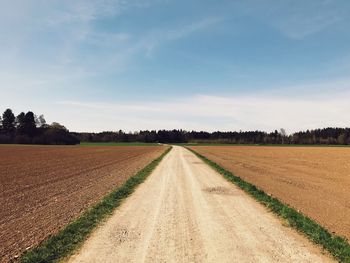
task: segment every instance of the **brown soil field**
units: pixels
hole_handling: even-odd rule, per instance
[[[255,185],[261,189],[312,218],[332,232],[350,239],[350,148],[332,147],[291,147],[235,146],[195,146],[190,148],[203,155],[245,180]]]
[[[87,208],[97,202],[110,191],[124,182],[165,151],[165,146],[137,146],[93,147],[65,146],[0,146],[0,177],[1,189],[0,201],[1,205],[0,212],[0,262],[8,262],[17,257],[27,249],[36,245],[52,234],[56,233],[64,226],[76,218]]]

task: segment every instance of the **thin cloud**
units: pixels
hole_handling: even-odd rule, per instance
[[[52,76],[54,82],[58,77],[64,80],[75,79],[79,76],[87,78],[105,74],[125,72],[140,56],[153,56],[157,48],[170,42],[185,38],[196,32],[203,30],[220,22],[223,18],[213,17],[205,18],[191,22],[187,24],[164,28],[153,28],[140,35],[134,35],[130,32],[118,32],[100,31],[95,28],[93,24],[95,20],[110,16],[114,19],[130,8],[145,8],[157,1],[144,1],[138,0],[125,2],[121,0],[87,1],[80,0],[76,1],[64,1],[65,5],[60,1],[45,3],[38,8],[34,8],[36,0],[28,0],[25,5],[26,9],[21,11],[21,17],[8,17],[8,26],[0,26],[0,34],[3,30],[4,41],[0,45],[0,55],[3,59],[0,63],[1,71],[11,71],[11,75],[29,76],[28,82],[33,82],[29,79],[43,78],[48,79]],[[20,5],[15,0],[14,3],[7,3],[3,8],[0,14]],[[18,23],[25,24],[24,28],[19,26],[19,31],[7,30]],[[59,32],[48,39],[45,36],[53,31]],[[32,52],[26,50],[32,50],[37,53],[33,62]],[[38,50],[42,47],[46,49],[45,53]],[[12,47],[15,42],[17,47]],[[53,8],[56,4],[58,8]],[[23,68],[27,68],[25,73]]]
[[[167,34],[167,39],[170,40],[176,40],[184,38],[195,32],[197,32],[206,29],[223,21],[224,21],[224,17],[208,17],[210,18],[205,18],[201,20],[185,25],[174,30],[169,30]]]
[[[261,130],[270,131],[283,127],[292,132],[302,129],[311,129],[321,127],[335,126],[344,127],[350,123],[350,117],[342,113],[350,111],[350,106],[345,98],[349,96],[349,91],[346,95],[337,94],[330,98],[307,98],[301,99],[284,97],[242,96],[226,97],[199,95],[181,99],[158,102],[118,103],[114,104],[81,102],[77,101],[64,101],[58,102],[71,112],[82,112],[91,117],[90,121],[95,125],[79,122],[78,127],[73,123],[69,126],[74,130],[93,130],[98,131],[124,129],[128,130],[149,129],[170,129],[174,128],[192,130],[190,129],[211,131],[220,130]],[[99,120],[102,115],[103,121]]]
[[[225,17],[207,17],[196,21],[193,21],[187,24],[183,24],[171,27],[164,29],[156,29],[146,34],[139,39],[139,43],[136,46],[135,50],[145,50],[147,56],[151,56],[155,52],[156,48],[157,48],[170,42],[175,41],[186,38],[197,32],[205,30],[224,21]]]
[[[291,39],[299,40],[314,34],[326,30],[336,23],[341,21],[348,16],[349,9],[342,6],[338,5],[337,1],[306,1],[300,2],[291,0],[276,2],[277,1],[265,0],[261,1],[257,0],[247,0],[242,5],[246,13],[246,14],[260,19],[260,21],[278,30],[285,36]]]

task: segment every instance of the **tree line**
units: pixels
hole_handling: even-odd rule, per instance
[[[66,145],[79,144],[80,141],[87,142],[132,142],[161,143],[216,143],[239,144],[301,144],[350,145],[350,128],[328,128],[302,131],[287,135],[284,129],[276,130],[272,132],[254,131],[232,131],[222,132],[218,131],[214,132],[178,130],[147,130],[127,133],[121,130],[115,132],[111,131],[96,133],[83,133],[69,132],[65,127],[60,124],[55,122],[50,125],[47,124],[43,115],[36,116],[31,110],[26,113],[22,112],[16,116],[11,109],[6,109],[0,118],[0,143],[39,144],[68,144]]]
[[[73,133],[80,141],[89,142],[146,142],[153,143],[157,142],[162,143],[217,143],[240,144],[323,144],[328,145],[332,144],[337,145],[350,145],[350,128],[325,128],[323,129],[317,129],[298,132],[288,135],[287,134],[284,129],[276,130],[272,132],[254,131],[224,132],[217,131],[215,132],[175,130],[157,130],[133,132],[126,133],[121,130],[117,132],[85,133]]]
[[[29,111],[26,113],[22,112],[16,116],[11,109],[6,109],[0,118],[0,143],[7,144],[13,143],[24,144],[43,144],[66,145],[71,145],[80,143],[79,139],[73,135],[62,125],[56,122],[48,125],[43,115],[36,116],[33,112]]]

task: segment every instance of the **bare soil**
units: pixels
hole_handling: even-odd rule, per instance
[[[102,262],[106,263],[125,262],[281,262],[334,262],[327,256],[322,254],[321,250],[290,228],[283,226],[277,218],[264,207],[213,170],[185,148],[175,146],[169,154],[165,157],[157,168],[115,212],[107,221],[100,225],[88,239],[80,250],[67,261],[71,263],[93,263]]]
[[[1,187],[0,204],[0,262],[7,262],[17,257],[27,249],[36,245],[49,236],[55,233],[82,213],[85,209],[94,204],[114,188],[120,185],[158,156],[164,151],[166,147],[158,146],[87,147],[71,146],[0,146],[0,182]]]
[[[350,239],[350,148],[332,147],[281,147],[227,146],[197,146],[191,148],[247,181],[255,185],[312,218],[332,232]]]

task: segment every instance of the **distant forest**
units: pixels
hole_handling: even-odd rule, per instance
[[[47,124],[43,115],[36,116],[31,110],[26,113],[22,112],[16,116],[11,109],[7,109],[0,117],[0,144],[12,143],[25,144],[42,144],[69,145],[78,144],[81,142],[123,142],[176,143],[216,143],[239,144],[298,144],[311,145],[315,144],[330,145],[350,145],[350,128],[327,128],[303,131],[288,135],[283,128],[270,133],[260,131],[214,132],[175,130],[159,130],[132,132],[126,133],[121,130],[117,132],[85,133],[70,132],[62,125],[55,122],[50,125]]]
[[[0,118],[0,143],[5,144],[10,144],[14,143],[21,144],[42,144],[65,145],[79,144],[80,142],[78,138],[70,133],[65,127],[55,122],[50,125],[47,124],[43,115],[38,116],[29,110],[27,113],[22,112],[18,115],[16,117],[11,109],[6,109]]]
[[[259,131],[222,132],[219,131],[210,133],[202,131],[166,130],[152,131],[142,131],[131,133],[126,133],[122,131],[114,132],[88,133],[73,133],[80,141],[89,142],[148,142],[152,143],[156,142],[163,143],[216,143],[239,144],[305,144],[346,145],[350,144],[350,128],[326,128],[324,129],[309,130],[287,135],[284,129],[277,130],[270,133]]]

